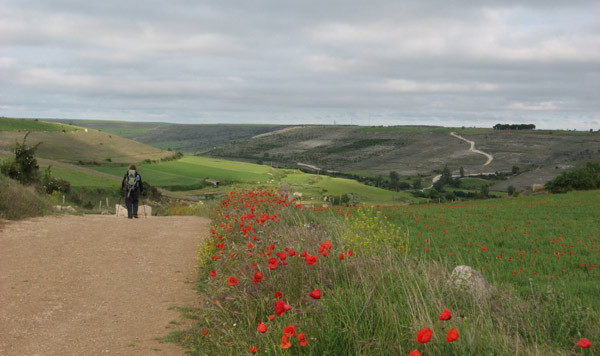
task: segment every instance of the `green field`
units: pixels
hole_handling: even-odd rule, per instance
[[[219,160],[211,158],[207,158],[194,156],[186,156],[180,160],[153,164],[146,164],[138,165],[137,167],[144,181],[148,181],[152,185],[160,187],[179,187],[181,191],[202,185],[205,179],[208,178],[220,181],[224,183],[241,182],[262,182],[273,178],[268,174],[272,171],[271,167],[240,162]],[[126,172],[126,166],[119,167],[95,167],[92,169],[120,177]]]
[[[81,128],[69,125],[57,123],[42,121],[35,119],[22,119],[4,118],[0,118],[0,131],[17,131],[21,130],[26,131],[64,131],[81,130]]]

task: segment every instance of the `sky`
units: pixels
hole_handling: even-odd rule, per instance
[[[600,130],[600,2],[596,0],[480,0],[418,0],[334,0],[330,1],[242,0],[212,1],[187,0],[103,1],[58,0],[0,0],[0,116],[11,117],[91,119],[185,123],[264,123],[289,124],[424,125],[490,127],[497,123],[532,123],[544,129]]]

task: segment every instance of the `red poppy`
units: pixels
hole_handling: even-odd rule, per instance
[[[216,278],[216,272],[214,269],[210,271],[209,276],[213,277],[211,278]]]
[[[351,249],[349,252],[348,250],[348,254],[351,258],[353,256],[353,252]]]
[[[265,324],[261,322],[262,323],[258,324],[257,330],[261,333],[265,333],[267,331],[267,327],[266,324]]]
[[[423,328],[417,332],[416,339],[419,343],[425,343],[429,342],[433,334],[433,332],[432,330],[427,328]]]
[[[269,268],[273,270],[274,269],[275,269],[278,263],[277,259],[272,257],[271,258],[270,257],[268,261],[269,265]]]
[[[203,336],[205,336],[209,334],[209,330],[208,329],[204,329],[203,332]]]
[[[274,319],[274,314],[273,316],[272,314],[268,316],[269,320],[273,321]]]
[[[292,249],[291,249],[288,251],[288,255],[291,256],[295,256],[296,254],[296,252]]]
[[[284,335],[281,339],[281,343],[280,347],[284,349],[286,349],[292,346],[290,342],[288,337]]]
[[[228,281],[228,285],[230,286],[234,286],[238,283],[238,279],[237,278],[233,276],[229,276]]]
[[[589,348],[591,345],[590,341],[586,338],[582,338],[578,341],[577,346],[584,348]]]
[[[316,289],[314,290],[309,294],[312,298],[316,299],[320,299],[321,295],[321,291],[320,289]]]
[[[282,297],[282,292],[278,291],[277,291],[274,296],[277,300],[278,299],[281,297]]]
[[[345,256],[344,253],[340,253],[338,257],[339,257],[340,260],[344,260]]]
[[[451,342],[456,341],[459,337],[458,331],[454,328],[450,329],[452,330],[449,330],[446,336],[446,340],[447,342]]]
[[[275,304],[275,314],[278,316],[280,316],[284,314],[285,312],[285,302],[281,300],[277,300]]]
[[[263,278],[263,274],[259,272],[256,272],[254,275],[253,281],[255,284],[261,282]]]
[[[295,327],[294,325],[288,325],[283,331],[284,335],[290,337],[290,336],[294,336],[296,334]]]
[[[313,255],[307,255],[305,258],[306,263],[309,265],[314,265],[317,261],[317,257],[316,255],[312,256]]]
[[[414,349],[416,350],[412,350],[409,354],[408,356],[421,356],[421,354],[418,350]]]
[[[443,312],[439,315],[439,320],[450,320],[451,318],[451,313],[449,309],[448,308],[444,308]]]
[[[257,352],[257,350],[258,350],[256,346],[250,346],[249,350],[251,354],[252,353],[253,354]]]
[[[299,344],[300,346],[304,346],[308,345],[308,340],[307,342],[306,337],[304,333],[301,333],[297,335],[297,339],[298,339],[300,343]]]

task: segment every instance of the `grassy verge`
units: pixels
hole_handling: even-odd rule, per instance
[[[0,175],[0,219],[15,220],[31,217],[41,216],[53,213],[53,205],[50,199],[37,193],[33,187],[25,187],[19,183],[1,174]]]
[[[195,312],[198,321],[195,329],[173,335],[195,355],[247,354],[255,350],[260,354],[282,355],[293,354],[338,355],[407,355],[415,349],[426,355],[465,355],[484,354],[548,355],[591,354],[600,335],[597,304],[576,293],[557,293],[553,285],[548,289],[533,289],[526,294],[516,282],[496,277],[500,270],[486,269],[486,278],[493,283],[487,295],[473,295],[448,283],[450,273],[456,265],[480,261],[487,267],[487,259],[469,260],[466,253],[459,260],[451,257],[459,254],[460,248],[469,245],[469,250],[493,253],[491,241],[473,241],[475,234],[479,239],[481,219],[487,219],[482,229],[504,222],[496,219],[495,201],[483,202],[462,213],[461,229],[473,231],[473,235],[452,234],[454,244],[441,240],[434,245],[430,240],[451,234],[433,224],[456,223],[441,215],[445,208],[452,212],[453,206],[416,206],[410,215],[401,207],[364,209],[308,210],[295,202],[286,200],[272,190],[231,193],[211,210],[213,228],[199,254],[201,264],[198,288],[206,304]],[[543,210],[526,221],[551,220],[566,224],[577,213],[576,205],[564,205],[559,209]],[[434,331],[431,341],[422,344],[416,341],[417,332],[424,328]],[[594,288],[598,270],[592,268],[589,280],[579,279],[579,285]],[[418,216],[434,237],[418,232],[409,220],[419,221]],[[575,344],[584,336],[593,342],[590,350],[581,349]],[[521,200],[521,205],[536,209],[544,203],[537,200]],[[458,331],[459,339],[448,343],[445,336],[452,328]],[[451,319],[443,322],[438,317],[445,307],[452,311]],[[558,235],[557,224],[548,224],[548,236]],[[532,242],[528,239],[507,249],[524,248]],[[561,203],[584,198],[567,195]],[[594,248],[590,247],[588,260],[595,261]],[[591,240],[583,242],[596,242],[599,233],[596,229]]]

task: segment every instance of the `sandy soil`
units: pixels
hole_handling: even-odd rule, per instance
[[[195,217],[152,217],[133,220],[104,215],[88,215],[35,218],[22,221],[5,223],[0,229],[0,355],[95,355],[108,354],[131,355],[181,355],[185,351],[174,344],[157,342],[156,338],[165,336],[178,327],[175,323],[183,322],[179,312],[168,308],[174,306],[198,306],[200,302],[193,289],[195,276],[195,252],[201,237],[207,234],[209,223],[207,219]]]

